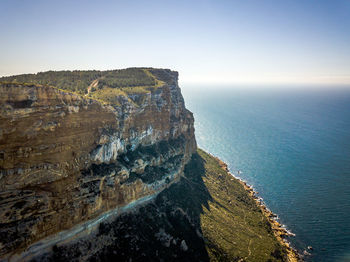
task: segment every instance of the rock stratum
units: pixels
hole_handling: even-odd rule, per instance
[[[154,85],[148,88],[124,87],[123,93],[105,96],[113,99],[114,104],[107,100],[95,99],[91,94],[91,86],[88,86],[88,94],[83,95],[41,84],[35,79],[29,83],[20,83],[11,80],[0,84],[0,232],[0,257],[7,259],[14,259],[33,243],[62,231],[68,230],[79,224],[98,218],[104,213],[157,194],[172,183],[178,180],[196,148],[192,113],[185,108],[184,101],[177,83],[178,73],[168,70],[138,69],[154,79]],[[113,90],[113,87],[101,86],[96,92]],[[96,86],[101,77],[91,84]],[[115,90],[123,89],[115,86]]]

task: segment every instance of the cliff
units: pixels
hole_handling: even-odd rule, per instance
[[[178,180],[196,147],[192,114],[186,109],[177,81],[178,74],[169,70],[143,69],[132,69],[147,80],[147,85],[140,86],[124,76],[126,86],[112,86],[122,71],[108,71],[108,75],[98,74],[86,88],[84,94],[71,92],[78,91],[64,85],[56,87],[46,86],[51,83],[49,79],[41,86],[43,77],[39,75],[24,75],[31,83],[23,84],[16,82],[18,77],[4,79],[0,86],[0,257],[8,258],[21,252],[36,241],[72,227],[85,221],[89,221],[108,211],[121,207],[148,196],[156,195],[170,184]],[[65,72],[67,80],[75,73]]]

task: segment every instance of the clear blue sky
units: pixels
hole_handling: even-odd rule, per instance
[[[153,1],[98,1],[0,0],[0,75],[7,75],[52,70],[75,69],[111,69],[138,66],[147,66],[169,68],[180,72],[180,80],[184,83],[289,83],[341,83],[350,84],[350,0],[230,0],[196,1],[186,0],[169,1],[165,0]]]

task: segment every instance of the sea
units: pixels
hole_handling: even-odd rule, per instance
[[[196,138],[199,147],[217,156],[227,163],[232,173],[253,186],[268,208],[278,215],[278,221],[296,236],[287,239],[301,254],[305,251],[311,254],[304,257],[305,261],[350,262],[350,89],[330,88],[293,88],[289,87],[271,88],[250,88],[223,86],[182,85],[182,90],[187,108],[194,113]]]

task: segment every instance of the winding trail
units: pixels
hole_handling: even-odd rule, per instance
[[[99,82],[99,80],[100,78],[97,79],[93,80],[90,85],[89,85],[87,89],[88,93],[87,92],[86,96],[89,96],[90,93],[92,88],[98,87],[97,86]]]
[[[245,257],[245,259],[246,261],[251,254],[251,249],[250,248],[252,240],[250,238],[248,246],[248,256]]]

